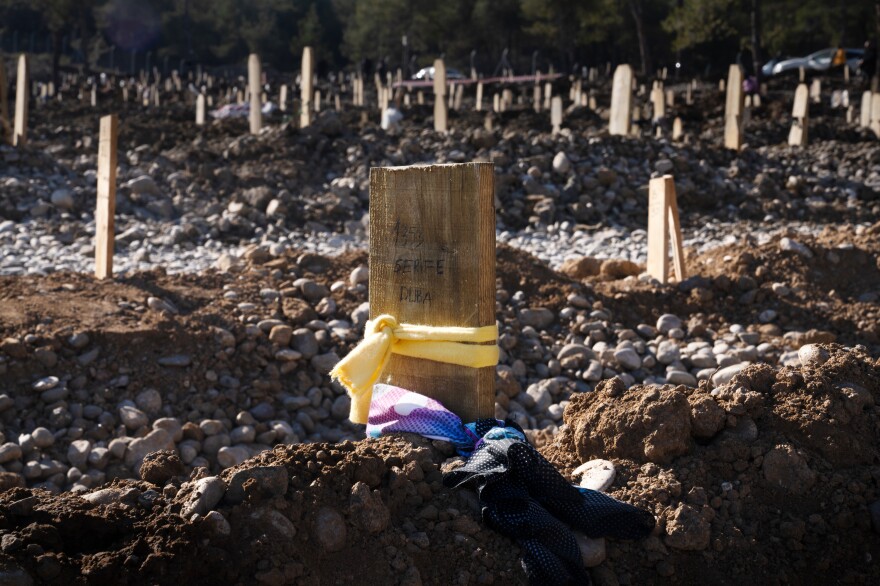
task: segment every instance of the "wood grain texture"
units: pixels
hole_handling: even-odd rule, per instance
[[[118,120],[116,115],[101,117],[98,158],[97,182],[96,232],[95,253],[95,274],[98,279],[112,277],[115,234],[115,207],[117,160],[117,142]]]
[[[300,127],[305,128],[311,124],[312,110],[313,108],[312,97],[314,93],[313,79],[314,67],[314,55],[312,47],[306,46],[303,50],[301,66],[301,101],[302,105],[300,113]]]
[[[251,134],[258,134],[262,127],[262,114],[261,110],[260,97],[262,93],[261,88],[261,64],[258,55],[250,53],[248,61],[248,74],[249,100],[250,104],[249,117],[250,130]]]
[[[24,146],[27,141],[27,129],[29,102],[30,81],[29,74],[29,65],[27,55],[21,54],[18,60],[16,93],[15,112],[12,142],[13,146]]]
[[[668,282],[668,244],[669,240],[667,216],[668,204],[668,193],[669,185],[673,180],[671,176],[665,176],[651,179],[649,183],[648,238],[647,271],[649,275],[664,284]]]
[[[490,163],[459,164],[370,169],[370,318],[387,313],[396,317],[400,322],[436,326],[487,326],[495,323],[495,247],[494,166]],[[476,369],[393,355],[382,381],[435,398],[466,421],[494,415],[494,367]]]
[[[632,95],[633,73],[632,68],[627,64],[617,66],[614,73],[612,85],[611,108],[609,123],[609,134],[614,135],[620,135],[625,136],[630,134],[630,130],[632,110]]]

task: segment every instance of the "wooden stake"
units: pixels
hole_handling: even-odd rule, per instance
[[[793,120],[788,139],[789,146],[807,146],[807,130],[809,110],[808,100],[809,98],[809,90],[804,83],[798,85],[795,94],[792,117],[793,115]]]
[[[859,127],[866,128],[870,126],[871,116],[871,111],[872,93],[869,91],[865,91],[862,95],[861,105],[860,110]]]
[[[200,93],[197,98],[196,103],[196,125],[200,126],[205,124],[205,120],[206,100],[204,94]]]
[[[551,117],[552,133],[555,134],[559,133],[562,122],[562,98],[559,96],[554,96],[551,101]]]
[[[870,128],[879,139],[880,137],[880,92],[876,92],[872,94],[871,107],[871,115]]]
[[[444,97],[447,91],[447,79],[445,65],[442,59],[437,59],[434,63],[434,75],[433,84],[435,97],[434,102],[434,128],[436,132],[447,132],[447,105]]]
[[[491,163],[462,164],[370,169],[370,313],[372,318],[389,313],[400,322],[436,326],[487,326],[495,323],[495,247],[494,168]],[[381,381],[433,397],[467,422],[494,414],[494,366],[476,369],[393,355]]]
[[[625,64],[617,67],[614,71],[611,101],[611,109],[609,121],[609,134],[614,135],[620,135],[625,136],[630,134],[632,111],[632,95],[633,73],[632,68]]]
[[[655,87],[651,92],[650,98],[653,108],[653,115],[652,120],[655,122],[659,121],[665,118],[666,114],[665,109],[666,103],[663,89],[660,87]]]
[[[682,122],[680,117],[675,117],[673,122],[672,131],[672,140],[676,141],[681,139],[683,135],[683,129]]]
[[[29,98],[28,94],[29,88],[29,65],[27,55],[21,54],[18,60],[15,113],[12,144],[15,146],[24,146],[27,141],[28,102]]]
[[[98,279],[104,279],[112,276],[115,233],[115,208],[117,157],[117,139],[118,119],[116,114],[100,118],[100,127],[97,179],[97,195],[95,251],[95,274]]]
[[[306,46],[303,50],[301,66],[301,99],[302,105],[300,111],[300,128],[308,127],[311,123],[313,104],[313,98],[314,88],[313,84],[314,62],[314,56],[312,47]]]
[[[483,89],[483,83],[478,81],[476,91],[476,102],[475,111],[482,111]]]
[[[732,63],[729,68],[726,97],[725,112],[724,146],[729,149],[740,151],[742,145],[742,131],[741,126],[744,100],[742,87],[743,73],[741,66]]]
[[[261,88],[260,84],[261,76],[261,64],[258,55],[250,53],[248,61],[248,81],[250,110],[249,112],[250,134],[258,134],[262,127],[262,111],[260,102]]]
[[[671,175],[650,179],[649,188],[648,249],[647,270],[648,274],[663,284],[668,283],[669,253],[669,241],[671,236],[673,249],[675,278],[679,281],[686,279],[685,272],[683,251],[674,179]]]

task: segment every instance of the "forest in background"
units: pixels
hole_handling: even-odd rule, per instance
[[[629,62],[644,74],[680,63],[682,72],[689,75],[723,72],[729,63],[739,59],[748,69],[774,56],[799,56],[831,46],[861,47],[867,39],[876,39],[880,25],[880,2],[874,0],[565,0],[279,0],[0,0],[0,50],[51,54],[54,68],[110,68],[124,71],[153,66],[202,65],[208,67],[244,64],[248,53],[257,52],[267,67],[285,72],[298,70],[303,46],[314,46],[319,73],[359,67],[372,68],[383,61],[392,72],[401,66],[408,76],[443,55],[448,65],[469,73],[471,66],[488,76],[496,71],[504,53],[515,74],[525,74],[537,70],[573,71],[582,67]]]

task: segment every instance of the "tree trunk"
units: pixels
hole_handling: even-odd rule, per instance
[[[635,23],[641,61],[641,71],[642,75],[648,75],[652,68],[650,57],[648,50],[647,41],[644,24],[643,11],[641,0],[629,0],[628,4]]]
[[[60,60],[62,52],[63,32],[61,29],[53,31],[52,36],[53,40],[52,59],[52,79],[56,88],[60,87]]]

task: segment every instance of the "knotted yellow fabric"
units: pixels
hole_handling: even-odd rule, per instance
[[[498,336],[497,325],[478,327],[442,327],[407,324],[401,324],[393,316],[385,314],[367,322],[364,338],[358,346],[336,365],[330,375],[347,389],[351,398],[350,421],[357,423],[367,423],[373,385],[381,376],[392,354],[396,354],[474,368],[493,366],[498,363],[499,353],[497,345],[478,345],[482,343],[496,341]]]

